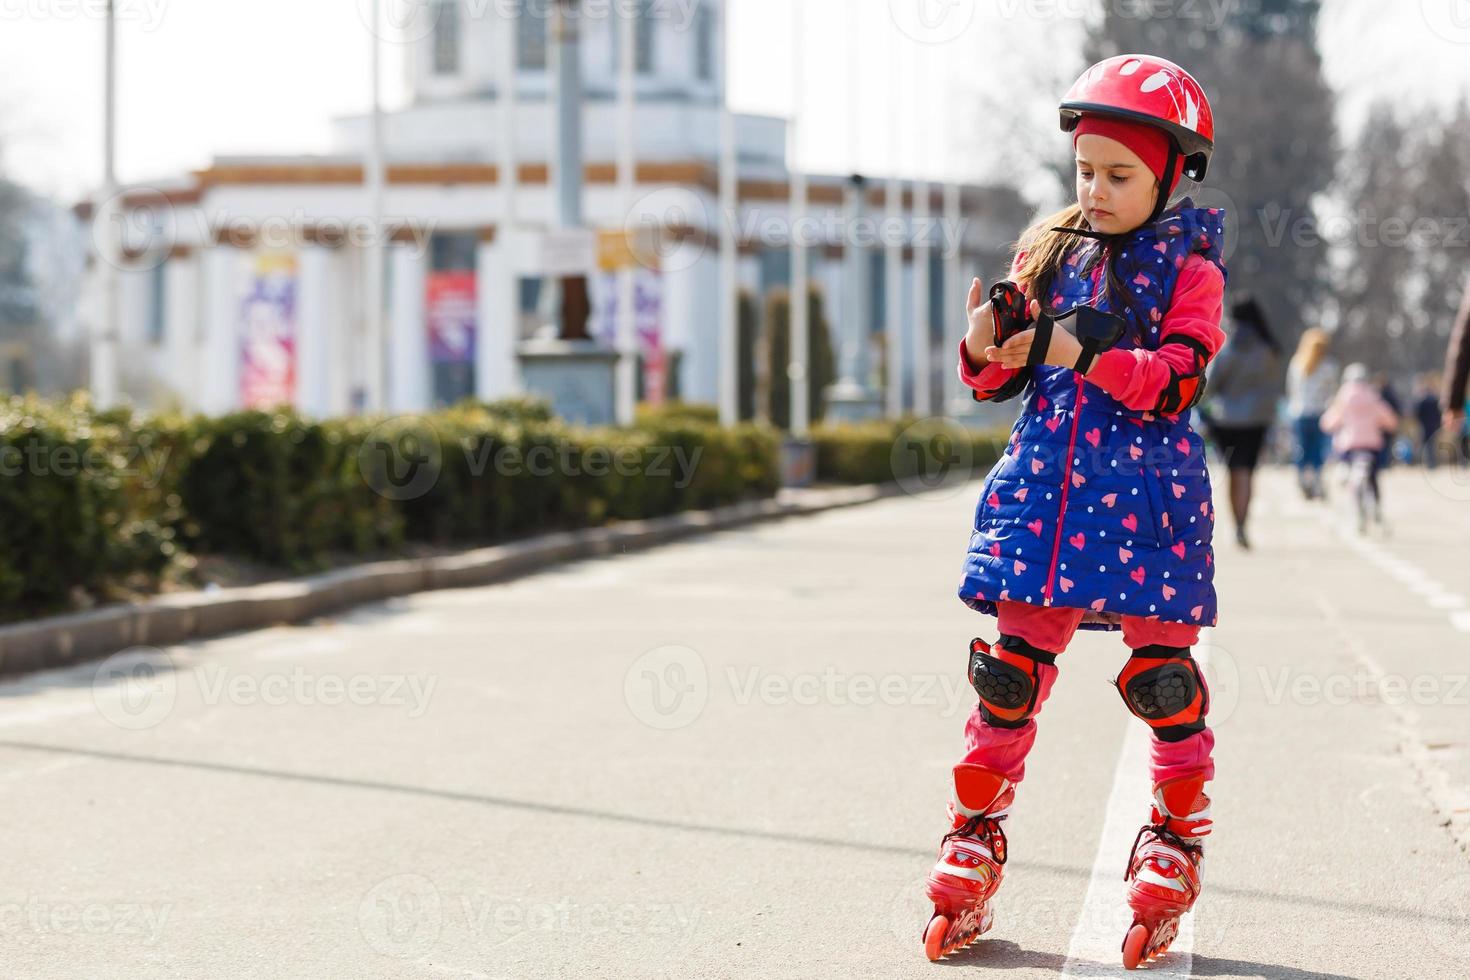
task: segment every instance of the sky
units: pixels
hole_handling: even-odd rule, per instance
[[[1083,12],[1100,2],[1136,4],[1139,0],[806,0],[806,64],[799,159],[809,170],[973,179],[984,174],[974,148],[987,130],[975,107],[984,99],[1033,98],[1040,116],[1076,71]],[[119,0],[119,175],[124,182],[155,180],[205,166],[215,155],[325,152],[329,147],[331,118],[363,112],[369,104],[369,38],[363,12],[371,0]],[[103,0],[0,0],[0,168],[33,189],[69,204],[101,181]],[[1341,119],[1351,129],[1377,96],[1405,103],[1449,103],[1470,88],[1470,0],[1325,0],[1321,33],[1327,80],[1342,93]],[[786,116],[795,110],[791,93],[792,0],[732,0],[730,101],[736,110]],[[384,92],[389,108],[405,101],[403,48],[389,43],[385,53]],[[1223,0],[1149,0],[1206,18]]]

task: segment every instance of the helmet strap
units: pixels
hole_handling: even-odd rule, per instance
[[[1176,176],[1176,169],[1181,162],[1177,141],[1171,136],[1169,140],[1168,153],[1159,188],[1158,198],[1151,214],[1144,224],[1151,224],[1157,221],[1167,205]]]

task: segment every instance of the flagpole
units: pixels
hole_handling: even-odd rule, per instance
[[[364,184],[370,207],[372,234],[366,250],[366,342],[364,346],[363,381],[363,405],[369,411],[381,411],[387,403],[387,377],[388,359],[385,355],[384,290],[384,250],[383,236],[386,171],[384,160],[382,107],[381,102],[381,39],[380,0],[373,0],[371,13],[373,28],[369,33],[371,46],[371,112],[369,145],[364,168]]]
[[[792,12],[792,90],[793,107],[789,135],[791,143],[789,150],[792,269],[792,287],[789,310],[789,363],[787,370],[789,381],[791,435],[797,439],[804,439],[809,435],[811,380],[807,361],[810,334],[809,311],[810,274],[810,253],[798,232],[804,225],[808,208],[808,181],[801,155],[801,119],[805,94],[805,65],[803,55],[805,27],[805,0],[790,0]]]
[[[618,132],[618,189],[621,215],[630,214],[634,204],[635,181],[634,115],[635,91],[637,7],[625,11],[619,23]],[[616,273],[618,290],[616,331],[617,367],[615,381],[615,414],[619,425],[632,425],[635,416],[637,352],[634,269],[632,263],[626,260],[620,263]]]
[[[723,0],[720,7],[720,45],[721,100],[719,120],[719,225],[720,263],[718,361],[718,398],[719,418],[722,425],[732,425],[738,420],[737,265],[735,226],[737,199],[736,172],[736,138],[733,114],[729,102],[729,0]]]
[[[116,175],[116,99],[117,49],[115,0],[108,0],[106,11],[104,70],[104,170],[101,203],[94,218],[99,234],[93,238],[98,248],[102,281],[102,304],[101,323],[94,328],[89,367],[89,381],[94,404],[102,408],[112,407],[118,398],[116,349],[119,323],[119,265],[122,258],[120,241],[122,209]]]

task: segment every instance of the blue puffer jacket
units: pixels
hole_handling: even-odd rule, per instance
[[[997,600],[1086,609],[1080,629],[1119,630],[1123,614],[1208,626],[1216,623],[1212,541],[1214,511],[1202,440],[1184,415],[1166,415],[1130,409],[1068,367],[1035,367],[1007,448],[986,478],[976,510],[959,596],[971,608],[994,616]],[[1130,327],[1118,347],[1157,349],[1162,311],[1168,311],[1178,270],[1193,253],[1225,270],[1221,256],[1224,215],[1219,209],[1196,209],[1186,200],[1154,225],[1142,227],[1112,245],[1118,277],[1131,291],[1126,310],[1103,299],[1098,306],[1124,314]],[[1048,298],[1056,313],[1093,300],[1102,268],[1079,274],[1096,242],[1082,240],[1069,254]]]

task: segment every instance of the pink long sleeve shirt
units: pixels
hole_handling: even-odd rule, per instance
[[[1100,353],[1085,377],[1131,410],[1148,410],[1156,407],[1171,379],[1171,370],[1182,375],[1194,371],[1196,351],[1184,344],[1165,341],[1156,349],[1113,349]],[[1191,255],[1178,273],[1171,304],[1163,317],[1159,336],[1184,335],[1198,341],[1213,359],[1223,344],[1226,336],[1220,325],[1223,312],[1224,278],[1219,269],[1200,255]],[[1020,371],[991,362],[977,369],[969,357],[963,337],[959,346],[959,375],[964,384],[984,394],[995,392]],[[1025,254],[1018,254],[1011,271],[1012,280],[1016,279]]]

